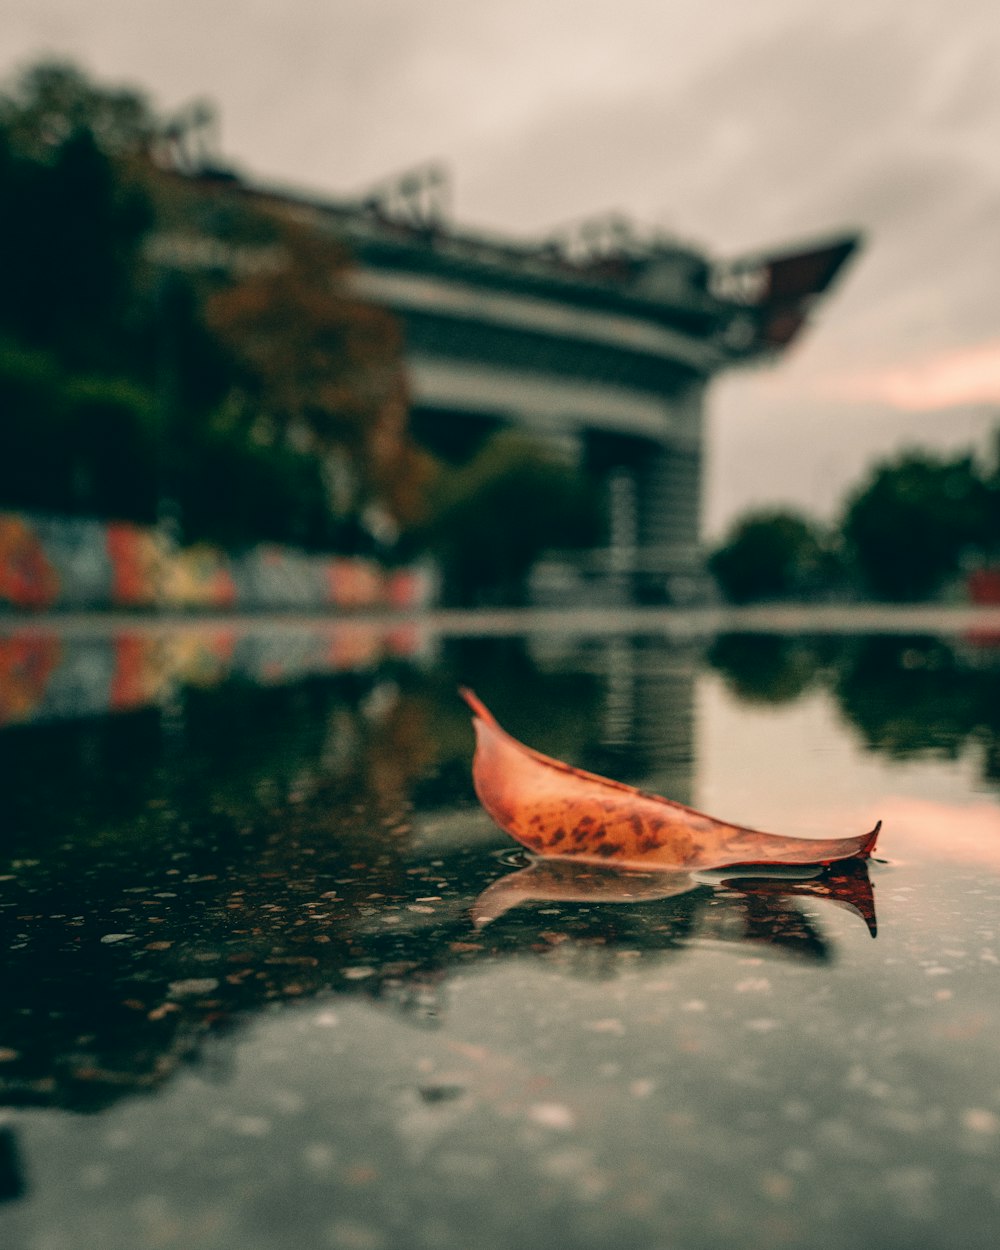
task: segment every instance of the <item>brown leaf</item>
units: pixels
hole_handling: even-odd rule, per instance
[[[828,864],[851,858],[867,859],[874,849],[881,822],[869,834],[835,839],[810,839],[771,834],[720,821],[681,804],[575,768],[534,751],[507,734],[473,692],[463,689],[460,693],[473,711],[477,743],[472,776],[479,800],[498,826],[539,855],[571,858],[576,861],[647,870],[707,869],[740,865],[787,864]]]

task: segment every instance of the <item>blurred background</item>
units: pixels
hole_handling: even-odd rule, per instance
[[[807,599],[998,599],[1000,346],[996,305],[1000,27],[987,0],[880,0],[851,10],[798,0],[523,4],[317,2],[151,5],[120,0],[9,0],[4,10],[0,156],[0,602],[17,607],[159,602],[214,606],[529,603]]]

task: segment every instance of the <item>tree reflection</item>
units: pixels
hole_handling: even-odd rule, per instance
[[[829,689],[844,716],[859,732],[867,749],[899,759],[935,755],[954,759],[972,746],[979,750],[984,778],[1000,782],[1000,652],[979,640],[952,641],[930,636],[885,636],[816,640],[769,635],[724,635],[707,650],[707,662],[722,675],[732,694],[748,703],[780,704],[796,700],[811,689]]]
[[[963,652],[936,637],[874,638],[847,645],[832,688],[844,713],[861,732],[867,747],[901,759],[930,753],[955,758],[972,739],[995,740],[1000,730],[1000,674],[988,653]]]
[[[710,665],[721,674],[730,690],[743,702],[777,705],[796,699],[817,683],[823,671],[824,659],[819,644],[775,634],[726,634],[716,639],[709,648],[707,658]]]
[[[636,960],[660,960],[702,938],[753,945],[813,961],[831,958],[829,943],[795,900],[803,895],[847,901],[864,913],[872,908],[867,873],[839,877],[837,865],[810,880],[656,880],[648,873],[638,885],[606,870],[540,865],[531,889],[484,924],[483,900],[498,897],[497,860],[494,852],[463,847],[430,859],[412,849],[407,823],[334,782],[267,827],[216,853],[212,870],[167,867],[176,859],[146,858],[138,887],[99,871],[68,882],[36,871],[18,879],[13,911],[5,910],[5,941],[2,1099],[9,1105],[54,1105],[78,1111],[100,1110],[129,1094],[158,1087],[183,1065],[199,1058],[205,1038],[267,1007],[338,994],[361,995],[401,1010],[417,1023],[434,1025],[440,1015],[443,989],[456,970],[513,956],[553,958],[572,975],[611,977]]]

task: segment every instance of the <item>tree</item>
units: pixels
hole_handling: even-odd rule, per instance
[[[172,129],[139,92],[97,86],[71,65],[45,62],[27,71],[0,98],[0,395],[11,415],[0,435],[0,504],[151,520],[169,499],[178,503],[183,537],[240,543],[265,537],[314,545],[356,540],[365,521],[381,520],[383,535],[420,519],[431,468],[410,438],[400,336],[392,317],[349,294],[350,256],[322,225],[278,200],[250,193],[235,179],[184,176],[158,163]],[[218,489],[223,480],[238,497],[225,504]]]
[[[276,445],[289,441],[326,461],[331,509],[341,517],[360,516],[375,503],[384,506],[401,525],[417,521],[422,509],[420,486],[429,478],[429,467],[408,436],[408,398],[404,379],[400,330],[392,315],[351,295],[347,280],[352,260],[343,246],[315,225],[293,220],[282,207],[260,199],[249,206],[270,235],[270,256],[278,258],[215,292],[207,303],[209,323],[238,365],[227,405],[252,425],[257,440]]]
[[[986,513],[986,521],[983,545],[985,555],[994,560],[1000,557],[1000,428],[994,433],[992,461],[985,477],[986,495],[985,505]]]
[[[534,440],[513,430],[495,434],[469,463],[456,469],[442,470],[432,499],[430,518],[424,530],[428,544],[441,561],[447,600],[464,604],[519,604],[525,601],[527,575],[535,561],[547,549],[586,546],[597,540],[601,519],[589,478]]]
[[[970,455],[950,459],[926,453],[910,452],[876,467],[869,479],[847,502],[842,528],[847,551],[865,589],[879,598],[898,601],[927,599],[958,571],[965,553],[987,542],[989,531],[989,491]]]
[[[153,221],[153,204],[139,173],[142,150],[154,123],[142,96],[133,92],[106,92],[93,86],[71,66],[45,63],[28,71],[0,101],[0,181],[5,189],[0,201],[0,328],[27,347],[56,351],[59,359],[74,368],[122,370],[129,337],[122,333],[134,302],[133,275],[142,242]]]
[[[773,510],[750,513],[737,522],[724,543],[709,556],[708,565],[726,598],[735,603],[742,603],[763,599],[808,597],[829,588],[838,579],[838,562],[830,544],[818,528],[804,517],[788,511]]]

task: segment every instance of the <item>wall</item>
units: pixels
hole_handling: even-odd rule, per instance
[[[385,570],[373,561],[358,558],[310,555],[280,546],[257,546],[236,557],[211,546],[171,549],[153,529],[127,523],[0,512],[0,606],[24,610],[129,608],[134,609],[246,610],[411,609],[426,606],[430,596],[429,578],[422,569]]]

